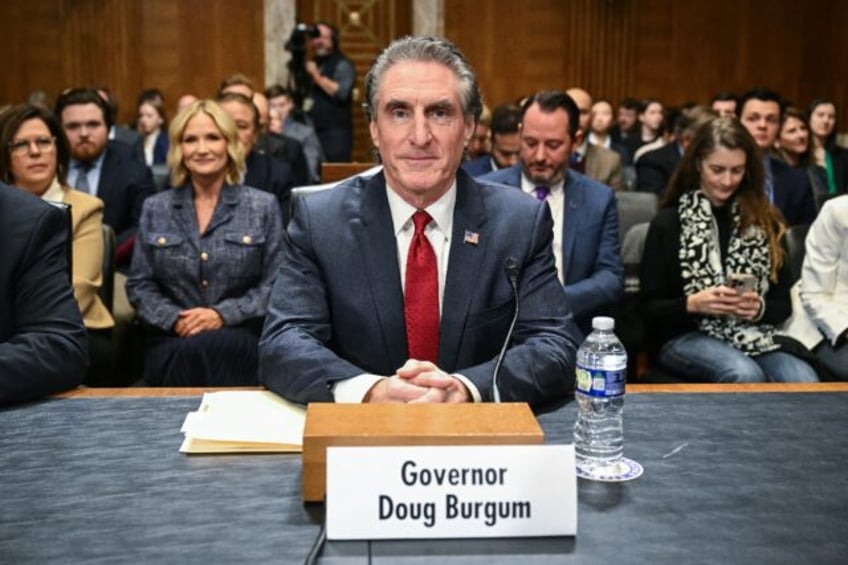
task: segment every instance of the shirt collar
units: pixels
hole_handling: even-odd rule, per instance
[[[448,238],[452,232],[453,214],[455,208],[457,187],[456,180],[454,180],[449,190],[436,201],[424,209],[433,219],[435,226]],[[404,200],[387,183],[385,188],[393,223],[394,233],[396,237],[403,231],[409,228],[412,224],[411,217],[418,210]]]
[[[45,192],[40,196],[43,200],[51,202],[64,202],[64,192],[56,176],[51,183]]]
[[[521,187],[522,191],[529,194],[533,194],[538,185],[531,181],[522,171],[521,178]],[[552,195],[561,192],[563,189],[565,178],[568,174],[568,170],[566,170],[563,180],[547,187]]]

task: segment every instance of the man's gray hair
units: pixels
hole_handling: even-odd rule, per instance
[[[459,92],[463,113],[467,117],[472,117],[476,124],[482,110],[483,103],[475,75],[462,52],[452,43],[445,39],[426,36],[406,36],[392,42],[377,58],[365,77],[365,100],[363,107],[369,120],[375,120],[375,100],[382,78],[386,71],[396,64],[403,61],[434,62],[441,63],[453,71],[459,82]]]

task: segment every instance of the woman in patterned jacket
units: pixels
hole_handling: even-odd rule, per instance
[[[791,314],[790,288],[793,282],[782,242],[786,227],[779,211],[766,200],[762,158],[748,131],[734,118],[716,118],[701,126],[671,180],[660,210],[650,225],[641,266],[641,286],[647,324],[655,328],[661,346],[657,360],[660,367],[686,379],[715,382],[816,381],[818,376],[809,364],[784,350],[774,340],[775,326]]]
[[[128,296],[146,330],[142,378],[151,386],[216,386],[257,384],[258,339],[275,275],[280,265],[283,234],[281,212],[273,195],[241,184],[246,162],[233,119],[215,102],[201,99],[183,110],[171,123],[168,165],[172,172],[172,188],[147,198],[144,202],[127,290]]]

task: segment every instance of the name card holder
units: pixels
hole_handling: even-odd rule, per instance
[[[327,484],[326,517],[327,538],[333,540],[353,540],[575,536],[577,531],[577,486],[573,445],[542,446],[329,447],[327,451]]]
[[[323,502],[325,493],[326,465],[326,451],[329,446],[496,445],[536,445],[544,443],[544,434],[528,405],[523,403],[431,404],[353,404],[313,403],[308,405],[303,437],[302,493],[304,502]]]

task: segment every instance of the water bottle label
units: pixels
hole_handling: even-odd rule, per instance
[[[616,397],[623,395],[625,391],[626,370],[610,371],[591,369],[577,366],[576,371],[576,382],[577,390],[584,394],[592,396],[605,398]]]

